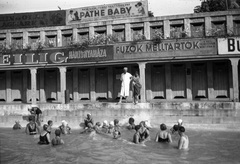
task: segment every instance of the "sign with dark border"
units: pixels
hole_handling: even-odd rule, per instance
[[[218,40],[218,52],[220,55],[223,54],[238,54],[239,56],[240,52],[240,37],[230,37],[228,38],[220,38],[216,39]]]
[[[44,27],[51,26],[60,26],[65,25],[65,12],[64,10],[60,10],[58,11],[50,11],[42,12],[24,13],[8,14],[0,15],[0,29],[7,29],[26,28]]]
[[[108,45],[106,46],[102,46],[88,47],[88,48],[84,50],[75,48],[65,48],[57,49],[57,48],[45,50],[38,51],[22,52],[16,52],[0,54],[0,67],[2,66],[17,65],[43,65],[60,64],[77,63],[81,64],[89,62],[93,62],[106,61],[113,60],[113,47],[112,45]]]

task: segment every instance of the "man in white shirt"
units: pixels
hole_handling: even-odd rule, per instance
[[[123,102],[122,101],[122,99],[124,96],[127,100],[128,95],[129,97],[130,84],[132,76],[131,74],[127,72],[128,68],[126,67],[123,68],[123,73],[121,74],[121,78],[120,80],[122,81],[121,86],[120,98],[119,103]]]

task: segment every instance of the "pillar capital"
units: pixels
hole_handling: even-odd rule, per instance
[[[58,67],[58,68],[61,74],[62,73],[66,73],[66,69],[68,68],[64,67]]]
[[[29,69],[31,73],[32,74],[36,74],[37,72],[37,68],[33,67],[29,68]]]
[[[232,67],[234,65],[238,65],[239,60],[240,58],[229,58],[229,59],[231,62]]]
[[[142,69],[140,68],[145,69],[146,67],[147,62],[138,62],[139,68]]]

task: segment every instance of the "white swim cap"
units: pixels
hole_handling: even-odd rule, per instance
[[[177,123],[180,124],[182,124],[183,120],[182,122],[182,119],[179,119]]]
[[[114,126],[114,122],[112,121],[111,120],[110,125]]]
[[[106,120],[104,120],[103,123],[107,125],[108,125],[108,121]]]
[[[91,113],[88,113],[86,114],[91,116]]]
[[[32,104],[31,107],[38,107],[37,104]]]
[[[62,119],[62,124],[66,126],[68,124],[67,121],[63,120]]]

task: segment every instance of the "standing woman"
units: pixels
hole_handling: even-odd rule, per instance
[[[141,85],[139,81],[140,79],[138,72],[135,72],[135,74],[132,78],[133,92],[133,98],[134,104],[137,104],[138,102],[139,97],[142,85],[141,87]]]

